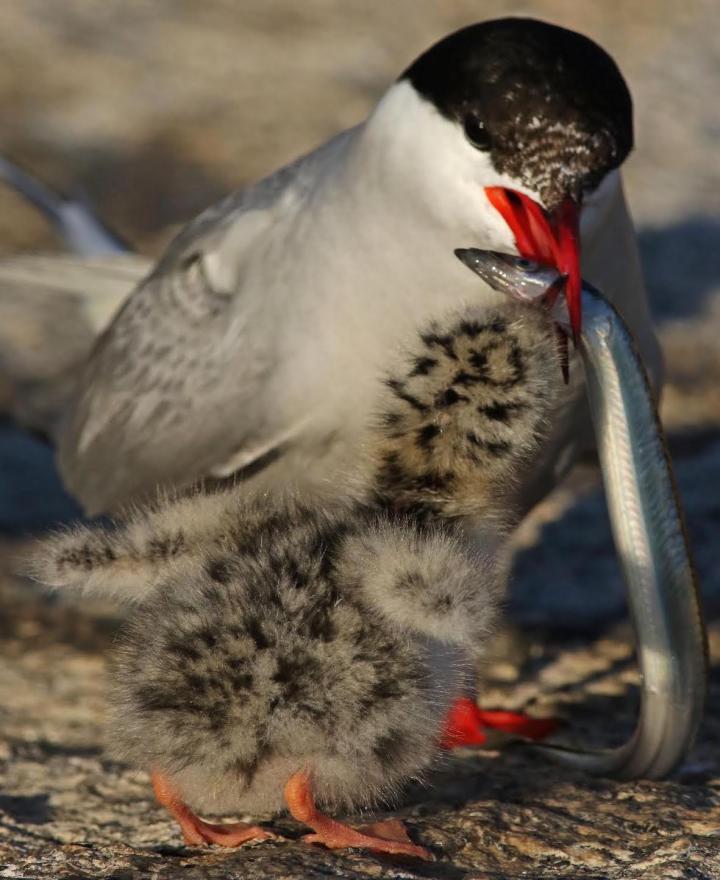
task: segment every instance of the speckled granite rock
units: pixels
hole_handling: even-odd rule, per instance
[[[720,119],[714,95],[720,52],[715,0],[627,0],[623,3],[528,0],[522,10],[584,30],[611,49],[628,75],[636,98],[638,147],[626,177],[669,367],[664,407],[711,619],[713,666],[707,717],[697,748],[671,781],[626,783],[586,779],[516,749],[453,757],[426,789],[410,791],[401,810],[414,836],[438,855],[432,866],[383,861],[358,853],[331,853],[295,842],[302,829],[286,819],[272,825],[291,842],[259,844],[236,852],[185,849],[170,819],[153,804],[147,778],[103,759],[103,662],[118,623],[113,609],[94,605],[79,609],[42,598],[31,586],[8,578],[11,545],[0,547],[0,877],[33,880],[164,878],[440,878],[444,880],[592,878],[596,880],[718,880],[720,867],[720,544],[716,538],[720,512],[720,238]],[[177,224],[234,186],[255,178],[360,118],[397,71],[437,36],[474,19],[516,11],[508,0],[462,0],[441,4],[425,0],[309,0],[301,4],[278,0],[207,0],[202,5],[164,0],[5,0],[0,6],[0,103],[3,150],[65,185],[81,185],[104,215],[145,252],[156,253]],[[636,678],[619,577],[594,469],[588,466],[539,508],[518,536],[519,555],[511,609],[525,628],[506,638],[505,654],[486,670],[485,705],[559,714],[567,723],[562,734],[572,742],[616,743],[632,729]],[[0,426],[0,531],[24,532],[76,514],[57,484],[48,450]],[[0,189],[0,251],[51,248],[57,244],[38,216],[13,195]]]

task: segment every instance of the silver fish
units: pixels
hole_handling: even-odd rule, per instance
[[[544,744],[532,746],[560,763],[589,772],[621,778],[664,778],[681,762],[692,745],[702,717],[707,685],[707,641],[699,591],[673,471],[653,392],[634,341],[621,315],[597,290],[584,283],[582,291],[583,323],[579,349],[584,365],[588,395],[597,442],[614,539],[628,590],[630,610],[636,631],[638,659],[642,675],[640,716],[632,738],[616,749],[585,751]],[[548,303],[554,320],[567,328],[569,324],[562,297],[547,296],[549,288],[557,293],[563,279],[557,270],[513,256],[474,249],[456,250],[458,258],[498,291],[531,304]]]

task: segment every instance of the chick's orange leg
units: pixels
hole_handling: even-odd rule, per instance
[[[393,818],[359,826],[358,830],[364,834],[396,842],[413,843],[410,839],[406,828],[402,821],[396,818]]]
[[[189,845],[201,846],[211,844],[216,844],[227,847],[236,847],[253,840],[272,839],[274,835],[260,827],[241,822],[228,824],[208,823],[196,816],[179,797],[169,780],[161,773],[154,771],[151,776],[153,788],[158,802],[169,811],[179,824],[185,841]]]
[[[355,829],[323,814],[316,808],[308,775],[302,771],[291,776],[285,787],[285,799],[291,814],[295,819],[311,827],[316,833],[304,836],[303,840],[308,843],[319,843],[331,849],[354,847],[366,849],[374,852],[408,856],[425,860],[432,860],[433,856],[429,851],[411,842],[403,825],[399,820],[389,820],[359,829]]]

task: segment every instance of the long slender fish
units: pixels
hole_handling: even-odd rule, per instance
[[[650,383],[632,336],[618,311],[596,290],[586,283],[582,289],[583,324],[579,347],[585,370],[587,390],[598,447],[614,539],[628,591],[630,609],[637,636],[637,654],[642,676],[640,716],[633,736],[616,749],[584,751],[544,744],[532,746],[560,763],[593,773],[624,778],[664,778],[681,762],[692,745],[702,717],[707,685],[707,642],[696,575],[692,561],[682,511],[667,446]],[[551,307],[548,290],[557,290],[562,277],[557,270],[508,255],[474,249],[456,250],[457,257],[495,289],[528,303],[547,303],[556,322],[569,326],[561,296]]]

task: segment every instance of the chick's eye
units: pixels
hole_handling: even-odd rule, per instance
[[[491,146],[491,140],[489,135],[482,120],[475,116],[467,116],[464,121],[464,131],[467,138],[473,146],[481,150],[488,151]]]

